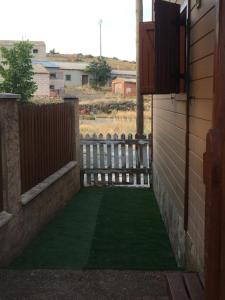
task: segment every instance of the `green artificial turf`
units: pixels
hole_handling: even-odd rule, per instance
[[[125,188],[87,188],[81,190],[54,219],[51,223],[46,226],[43,230],[30,244],[20,257],[19,257],[11,264],[10,268],[18,268],[23,269],[40,268],[83,269],[99,269],[140,270],[176,270],[177,266],[173,255],[167,234],[164,226],[153,194],[149,189]]]
[[[81,269],[85,266],[87,262],[95,228],[96,220],[101,200],[103,195],[103,191],[99,189],[95,189],[93,193],[88,189],[84,189],[75,196],[61,212],[57,214],[52,222],[50,222],[30,244],[25,250],[22,255],[15,260],[10,267],[23,269],[42,268]]]

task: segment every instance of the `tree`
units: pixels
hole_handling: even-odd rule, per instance
[[[29,100],[37,89],[37,84],[33,80],[33,76],[34,74],[32,64],[32,52],[33,46],[30,42],[26,41],[22,41],[14,44],[12,48],[8,49],[4,47],[1,47],[0,50],[2,58],[2,62],[0,62],[0,75],[3,80],[0,84],[0,91],[2,92],[20,94],[21,96],[21,101],[25,102]]]
[[[55,48],[54,48],[52,49],[51,49],[49,53],[55,55],[55,54],[59,54],[59,52],[56,52]]]
[[[93,75],[93,79],[91,81],[91,86],[95,88],[105,86],[110,77],[111,72],[111,68],[107,63],[105,59],[99,57],[97,60],[92,61],[85,71],[90,74]]]

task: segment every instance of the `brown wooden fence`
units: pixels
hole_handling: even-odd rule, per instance
[[[1,123],[0,126],[0,213],[3,209],[3,173],[2,166],[3,168],[2,163],[2,136]]]
[[[151,186],[152,181],[151,174],[151,162],[152,140],[151,135],[142,138],[134,137],[129,133],[128,137],[122,134],[120,139],[117,134],[112,136],[108,134],[105,139],[101,133],[99,136],[95,135],[91,136],[87,135],[84,138],[82,135],[80,139],[81,147],[80,155],[81,159],[81,182],[85,185],[142,185]]]
[[[21,163],[21,185],[22,193],[27,191],[55,172],[73,159],[73,145],[74,111],[72,106],[67,103],[62,103],[58,104],[37,105],[27,104],[19,105],[20,129],[20,141]]]

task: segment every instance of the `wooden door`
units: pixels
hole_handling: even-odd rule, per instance
[[[88,83],[88,75],[82,75],[82,85],[87,85]]]

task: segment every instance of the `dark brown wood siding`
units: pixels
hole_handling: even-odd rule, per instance
[[[179,93],[179,44],[180,10],[180,5],[159,0],[155,2],[155,50],[156,58],[155,56],[156,66],[155,82],[156,86],[156,93],[160,94],[175,93]]]
[[[24,193],[64,166],[68,163],[73,160],[74,155],[73,152],[74,112],[73,107],[64,102],[59,104],[34,105],[28,104],[19,106],[20,126],[20,141],[21,163],[21,185],[22,193]]]
[[[153,94],[155,91],[155,26],[154,22],[141,22],[140,25],[140,82],[141,82],[140,86],[140,90],[141,94]]]

